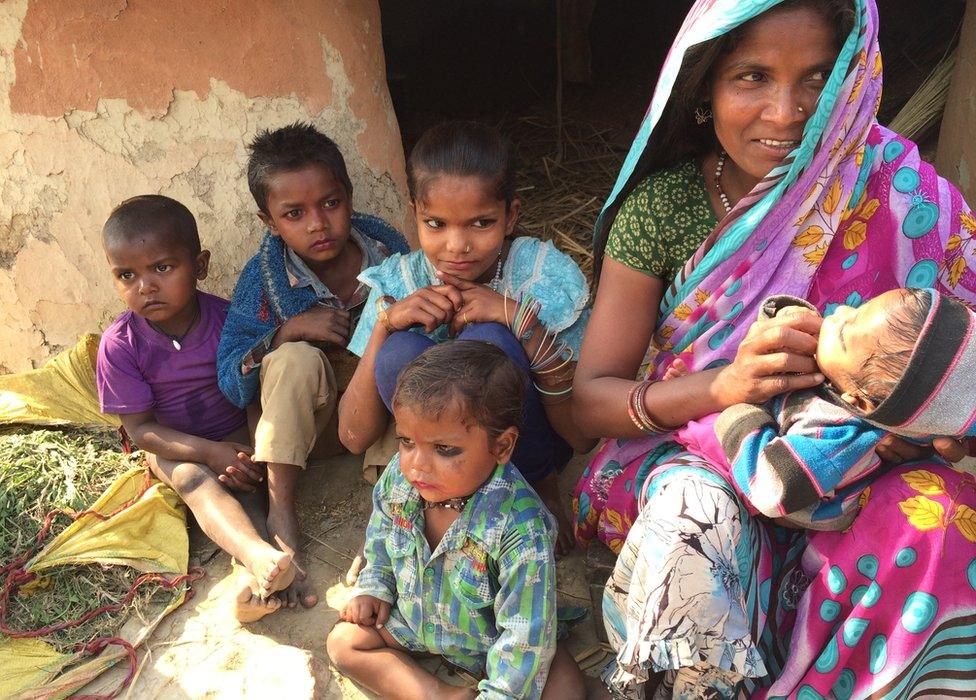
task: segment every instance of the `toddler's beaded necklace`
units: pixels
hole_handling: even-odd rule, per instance
[[[450,498],[443,501],[435,502],[428,501],[421,496],[420,501],[421,508],[425,510],[438,508],[451,509],[461,513],[465,508],[472,496]]]

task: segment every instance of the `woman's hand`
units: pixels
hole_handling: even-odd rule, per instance
[[[415,325],[422,326],[427,333],[431,332],[440,326],[452,322],[462,304],[461,294],[457,289],[443,286],[430,286],[419,289],[412,294],[394,303],[387,308],[387,317],[392,328],[396,330],[405,330]]]
[[[506,326],[510,325],[506,318],[504,297],[486,285],[476,283],[461,279],[450,274],[438,271],[437,276],[448,286],[459,291],[462,303],[455,313],[451,325],[452,335],[457,335],[468,323],[477,323],[496,322]],[[515,308],[515,301],[509,301],[509,313],[513,315]]]
[[[770,319],[759,320],[752,325],[739,346],[734,361],[722,369],[716,383],[720,401],[725,407],[738,403],[761,403],[779,394],[800,389],[810,388],[824,382],[824,376],[818,370],[814,357],[817,347],[817,338],[823,319],[812,311],[799,311]]]

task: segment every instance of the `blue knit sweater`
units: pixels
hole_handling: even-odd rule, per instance
[[[253,401],[259,389],[259,372],[254,371],[242,375],[241,364],[244,356],[269,333],[290,318],[306,311],[316,303],[316,295],[310,287],[290,287],[285,265],[285,245],[281,238],[265,232],[258,253],[249,260],[242,271],[236,285],[221,336],[217,352],[217,376],[220,389],[231,403],[243,408]],[[403,236],[381,218],[355,212],[352,216],[352,225],[361,233],[385,245],[391,253],[408,253],[408,247]]]

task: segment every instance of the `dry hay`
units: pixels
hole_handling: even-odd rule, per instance
[[[559,248],[573,257],[588,278],[592,278],[593,263],[591,241],[594,223],[611,188],[625,153],[619,139],[619,124],[592,119],[578,113],[563,118],[560,140],[554,115],[545,111],[504,121],[499,127],[516,145],[520,167],[518,193],[523,202],[520,224],[525,233],[546,240],[552,240]]]
[[[87,507],[122,473],[141,463],[141,455],[126,455],[121,452],[118,432],[112,429],[42,429],[14,428],[0,433],[0,567],[32,548],[46,514],[57,507],[77,512]],[[18,631],[32,630],[80,617],[89,610],[121,601],[139,573],[128,567],[87,565],[58,568],[45,577],[44,587],[34,592],[13,597],[8,610],[7,625]],[[100,637],[114,635],[130,615],[140,615],[159,589],[152,584],[140,588],[131,604],[117,612],[98,615],[81,626],[42,637],[61,651],[68,651],[77,644]],[[62,530],[71,522],[68,516],[58,516],[49,538]],[[160,597],[170,597],[173,593],[165,592]]]

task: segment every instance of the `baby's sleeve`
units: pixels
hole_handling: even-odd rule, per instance
[[[123,335],[115,333],[110,329],[101,337],[96,362],[96,381],[102,413],[123,414],[140,413],[152,409],[155,405],[155,398],[151,388],[139,368],[134,348]]]
[[[803,512],[836,495],[836,491],[851,484],[875,469],[881,463],[874,450],[885,432],[857,418],[842,408],[811,394],[801,408],[787,411],[788,419],[781,410],[776,417],[766,408],[749,404],[738,404],[722,412],[716,422],[716,434],[729,461],[735,486],[756,510],[769,517],[780,518]],[[812,522],[804,522],[802,526],[823,529]],[[788,406],[789,398],[781,397],[776,401]]]

